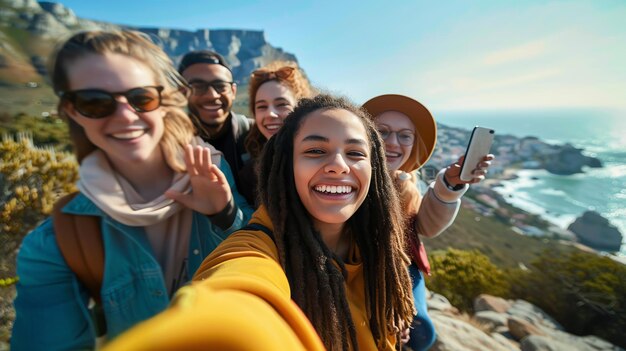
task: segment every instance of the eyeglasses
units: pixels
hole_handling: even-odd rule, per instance
[[[210,82],[200,80],[196,80],[188,84],[191,86],[194,95],[199,96],[204,95],[208,90],[210,86],[217,92],[215,93],[221,94],[225,93],[228,89],[235,82],[230,82],[218,80]]]
[[[293,75],[295,68],[288,66],[284,66],[279,69],[274,71],[263,69],[256,70],[252,72],[252,76],[257,79],[264,80],[270,80],[279,78],[282,79],[287,79]]]
[[[408,146],[412,146],[415,140],[415,135],[412,131],[408,129],[404,129],[397,131],[392,131],[388,128],[383,126],[378,126],[378,130],[383,140],[387,140],[392,134],[396,134],[396,139],[400,145]]]
[[[63,92],[59,93],[60,97],[72,103],[74,107],[79,113],[88,118],[98,119],[109,116],[116,111],[118,103],[115,96],[124,96],[132,108],[138,112],[147,112],[155,110],[161,105],[161,92],[165,89],[161,86],[147,86],[130,89],[124,92],[110,92],[98,89],[87,89]]]

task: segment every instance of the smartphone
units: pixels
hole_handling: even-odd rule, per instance
[[[466,149],[464,162],[461,167],[460,179],[464,181],[470,181],[474,178],[472,172],[486,155],[488,155],[496,132],[493,129],[475,126],[471,134],[467,149]]]

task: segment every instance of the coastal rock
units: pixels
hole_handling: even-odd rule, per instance
[[[575,233],[580,242],[595,249],[615,252],[620,250],[623,238],[623,236],[616,227],[610,224],[610,222],[595,211],[586,211],[582,216],[577,218],[573,223],[569,225],[568,229],[574,233]]]
[[[480,294],[474,301],[474,312],[485,311],[492,311],[500,313],[504,313],[512,306],[507,300],[497,297],[485,294]]]
[[[520,344],[516,341],[510,337],[501,333],[495,332],[494,332],[489,335],[507,349],[518,350],[520,349]]]
[[[438,311],[435,311],[430,314],[438,334],[437,342],[430,350],[439,351],[466,351],[471,350],[480,351],[487,350],[500,351],[517,350],[512,344],[505,344],[497,340],[471,324],[455,317]]]
[[[549,337],[538,335],[530,335],[524,338],[520,343],[520,347],[521,351],[568,351],[572,350],[571,346],[549,338]],[[581,350],[580,348],[575,350]]]
[[[521,351],[568,351],[572,350],[581,351],[623,351],[623,349],[604,340],[593,336],[580,337],[563,332],[557,332],[553,334],[543,335],[530,335],[521,340],[520,345]]]
[[[602,167],[601,161],[597,158],[583,155],[581,149],[576,148],[569,144],[565,144],[557,151],[547,155],[543,163],[546,170],[554,174],[563,175],[570,175],[583,172],[582,167],[587,166],[597,168]]]
[[[437,341],[431,350],[439,351],[484,350],[561,351],[577,350],[584,351],[624,351],[621,348],[595,336],[578,336],[565,332],[560,324],[538,307],[524,300],[507,301],[498,297],[487,295],[482,295],[474,301],[479,307],[486,301],[497,301],[511,304],[505,314],[489,310],[484,310],[476,313],[473,317],[463,314],[450,312],[453,306],[439,310],[430,309],[429,313],[437,331]],[[440,302],[448,299],[436,293],[427,293],[427,301],[430,307],[432,298]],[[505,325],[497,325],[501,317],[507,318]]]
[[[536,326],[525,320],[514,317],[510,317],[508,321],[507,325],[512,336],[517,340],[521,340],[529,335],[545,335],[545,333]]]
[[[503,313],[500,313],[492,311],[478,311],[474,316],[474,318],[477,322],[495,327],[507,326],[507,315]]]
[[[538,307],[524,300],[516,300],[507,311],[508,315],[524,320],[525,320],[534,325],[556,330],[565,330],[562,326],[548,314]]]
[[[452,313],[458,313],[458,309],[450,304],[447,298],[442,295],[434,293],[430,293],[430,297],[428,298],[427,303],[428,310],[437,311],[447,312]]]

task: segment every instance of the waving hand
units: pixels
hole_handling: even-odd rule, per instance
[[[213,215],[223,210],[232,198],[232,195],[230,187],[225,176],[219,168],[211,162],[211,152],[209,148],[198,146],[187,145],[185,149],[185,164],[189,175],[192,188],[192,193],[186,194],[173,190],[169,190],[164,194],[170,198],[195,211],[208,215]]]

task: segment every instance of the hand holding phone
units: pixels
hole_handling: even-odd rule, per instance
[[[460,177],[461,181],[471,181],[474,177],[471,172],[477,168],[480,161],[488,154],[496,132],[493,129],[476,126],[473,130],[471,134],[467,149],[466,149],[464,161],[461,166]]]

